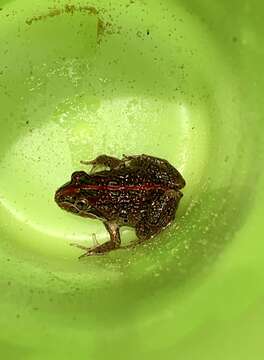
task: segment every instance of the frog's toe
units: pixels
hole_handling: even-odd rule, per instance
[[[97,165],[96,160],[89,161],[85,161],[81,160],[80,162],[83,166],[84,165],[92,166],[89,173],[93,173],[97,171],[98,167],[98,163]]]
[[[80,163],[86,165],[94,164],[93,163],[93,161],[87,160],[81,160]]]
[[[88,256],[100,256],[106,254],[101,252],[96,252],[95,249],[97,248],[87,248],[85,249],[88,250],[77,258],[81,259]]]
[[[78,248],[82,250],[85,250],[85,253],[80,256],[79,255],[79,260],[80,259],[87,256],[99,255],[103,255],[103,253],[98,251],[99,246],[89,247],[81,245],[77,243],[70,243],[70,246],[73,246]]]
[[[71,243],[68,245],[76,247],[83,250],[88,250],[88,248],[86,246],[78,244],[79,243]]]

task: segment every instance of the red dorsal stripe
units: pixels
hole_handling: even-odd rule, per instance
[[[168,188],[158,184],[154,184],[134,185],[96,185],[84,184],[80,186],[76,185],[69,186],[69,187],[63,190],[62,189],[61,195],[67,195],[72,193],[76,193],[81,192],[79,191],[83,189],[86,190],[94,190],[101,191],[99,190],[108,191],[145,191],[159,189],[164,191],[168,190]]]

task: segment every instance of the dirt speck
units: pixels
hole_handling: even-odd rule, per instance
[[[105,22],[99,18],[98,17],[97,28],[97,42],[100,42],[103,35],[106,34],[112,34],[113,32],[112,28],[112,24],[108,22]]]
[[[75,12],[79,12],[86,13],[89,15],[96,16],[97,18],[97,42],[100,43],[103,35],[108,34],[114,34],[113,28],[111,23],[103,20],[99,15],[106,12],[103,8],[99,10],[92,6],[84,5],[86,6],[66,4],[63,8],[49,8],[47,13],[36,16],[29,18],[25,21],[27,25],[31,25],[35,22],[46,20],[46,19],[65,14],[69,14],[73,15]]]
[[[130,0],[129,3],[128,3],[125,5],[127,8],[134,4],[135,4],[135,0]]]

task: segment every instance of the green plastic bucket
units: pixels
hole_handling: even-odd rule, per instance
[[[2,1],[0,5],[0,303],[0,354],[2,359],[177,359],[252,360],[263,359],[264,304],[264,277],[263,206],[264,202],[263,151],[263,18],[264,5],[259,1],[156,0],[94,1]],[[94,232],[99,242],[107,241],[108,235],[101,222],[73,216],[60,210],[53,200],[55,190],[68,180],[73,171],[88,168],[80,164],[80,160],[90,160],[103,153],[119,157],[144,153],[168,159],[183,175],[187,183],[175,222],[155,239],[134,249],[114,251],[104,256],[78,260],[79,251],[69,246],[70,242],[91,245]],[[133,229],[123,228],[122,235],[124,243],[135,238]]]

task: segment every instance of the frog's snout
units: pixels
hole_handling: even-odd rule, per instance
[[[180,189],[184,188],[186,184],[186,182],[180,173],[179,172],[176,182],[177,188]]]
[[[180,188],[184,188],[186,184],[186,182],[183,177],[182,177],[180,185]]]
[[[71,192],[71,190],[67,185],[69,184],[66,184],[58,189],[55,193],[54,199],[57,204],[61,207],[63,207],[62,205],[66,202],[74,202],[73,195]]]
[[[55,193],[54,199],[57,204],[58,204],[58,206],[63,199],[63,195],[62,197],[61,192],[59,188]]]

